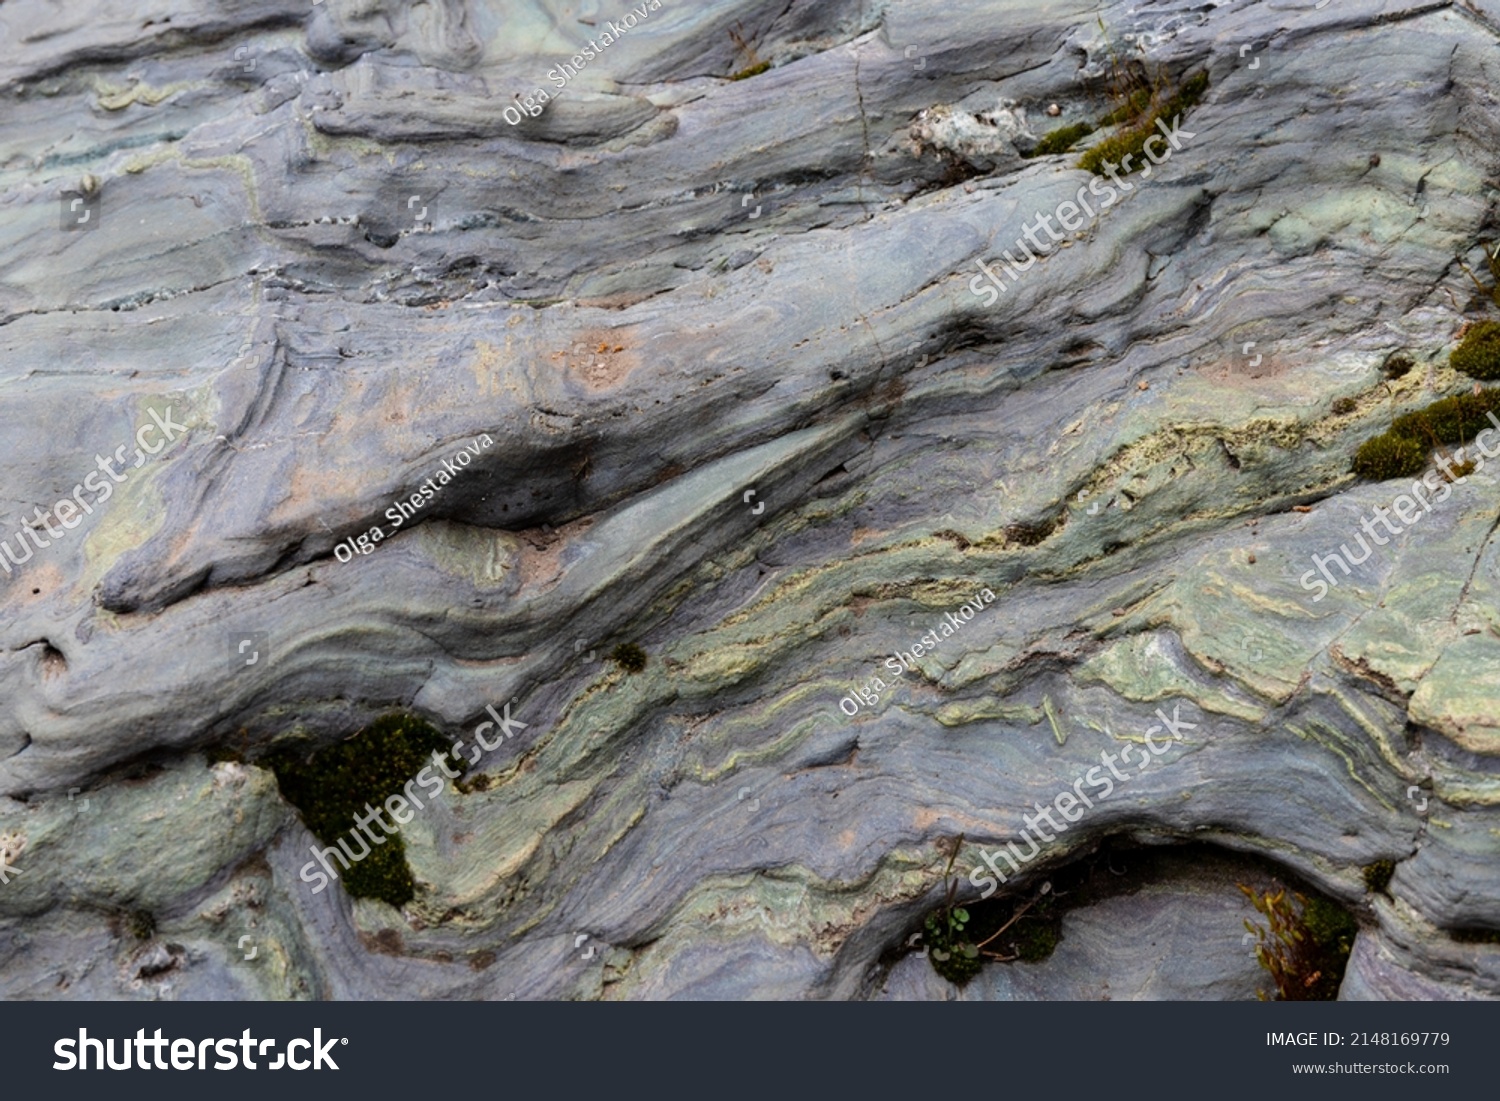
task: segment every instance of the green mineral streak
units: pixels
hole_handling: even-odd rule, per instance
[[[1044,695],[1043,706],[1045,713],[1059,746],[1065,745],[1066,736],[1061,728],[1051,700],[1049,696]]]
[[[1293,723],[1287,723],[1285,728],[1300,739],[1321,745],[1344,761],[1349,777],[1366,790],[1375,801],[1392,810],[1396,809],[1358,772],[1355,761],[1346,747],[1345,741],[1348,736],[1329,724],[1317,719],[1309,720],[1305,728]]]

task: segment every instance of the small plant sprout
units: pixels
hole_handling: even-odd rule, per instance
[[[947,887],[946,900],[941,908],[928,916],[924,924],[924,938],[929,950],[929,963],[940,976],[960,986],[966,985],[982,968],[979,951],[963,934],[971,916],[966,909],[954,905],[959,881],[952,877],[952,871],[962,845],[963,836],[959,835],[951,844],[944,876]]]

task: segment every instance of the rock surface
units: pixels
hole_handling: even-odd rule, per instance
[[[8,447],[0,455],[0,537],[8,538],[122,453],[112,496],[0,579],[0,854],[18,872],[0,886],[0,996],[68,998],[944,998],[958,995],[904,946],[944,894],[942,844],[962,833],[962,899],[980,847],[1020,840],[1023,815],[1178,707],[1193,729],[1053,842],[1009,891],[1111,839],[1245,853],[1347,905],[1362,924],[1342,992],[1349,998],[1493,998],[1499,989],[1500,863],[1500,466],[1477,472],[1315,602],[1301,578],[1404,486],[1354,482],[1348,458],[1395,415],[1471,385],[1446,365],[1461,323],[1493,311],[1453,258],[1479,272],[1495,206],[1500,69],[1491,8],[1393,0],[1224,4],[741,3],[711,10],[666,0],[590,62],[537,117],[505,114],[629,6],[386,1],[97,2],[88,11],[10,0],[0,10],[0,364]],[[331,742],[394,707],[415,710],[459,738],[507,701],[528,727],[484,765],[488,790],[448,791],[402,830],[418,893],[405,912],[298,881],[313,839],[255,757],[290,733]],[[1182,875],[1075,911],[1045,964],[988,964],[967,997],[1250,997],[1258,986],[1234,882]],[[1024,157],[1047,130],[1106,112],[1112,51],[1141,57],[1167,81],[1206,68],[1211,83],[1171,158],[987,305],[969,281],[1089,180],[1072,155]],[[898,679],[884,665],[986,587],[996,596]],[[386,514],[463,452],[464,466],[399,527]],[[603,659],[618,642],[638,642],[650,660],[632,675]],[[169,445],[131,465],[140,429],[175,424]],[[1366,890],[1363,867],[1394,860],[1388,896]],[[1167,930],[1150,954],[1131,955],[1132,927]],[[1381,364],[1404,349],[1417,369],[1387,380]],[[379,525],[370,553],[336,552]]]

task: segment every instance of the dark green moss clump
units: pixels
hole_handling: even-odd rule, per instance
[[[939,974],[961,985],[968,980],[955,978],[954,974],[977,973],[986,958],[1006,963],[1016,962],[1037,963],[1050,958],[1062,938],[1062,911],[1049,879],[1029,899],[1011,898],[975,903],[973,911],[951,907],[951,920],[945,931],[944,918],[949,911],[941,909],[928,917],[924,936],[929,946],[937,943],[952,944],[948,959],[942,960],[929,956]],[[1085,862],[1056,872],[1053,877],[1077,885],[1088,881],[1093,873]]]
[[[1308,984],[1309,1000],[1336,1000],[1338,992],[1358,927],[1353,917],[1339,905],[1320,897],[1313,897],[1305,902],[1302,915],[1303,927],[1316,952],[1314,958],[1320,972],[1316,980]]]
[[[318,751],[309,758],[294,750],[279,750],[262,762],[274,769],[282,795],[299,810],[308,829],[327,847],[355,829],[354,817],[368,815],[366,805],[379,808],[433,761],[433,753],[446,753],[450,744],[434,726],[411,714],[392,714],[381,717],[351,738]],[[349,896],[379,899],[399,908],[414,898],[414,886],[400,835],[386,835],[382,845],[360,835],[349,841],[355,851],[368,846],[370,853],[344,870],[338,861],[333,861]],[[447,761],[450,770],[463,773],[466,762],[455,756]],[[370,827],[378,838],[385,833],[376,824]]]
[[[1038,919],[1020,922],[1014,944],[1018,959],[1024,962],[1033,963],[1040,962],[1050,957],[1060,940],[1060,930],[1056,922]]]
[[[1196,73],[1187,79],[1163,112],[1163,116],[1170,122],[1177,112],[1184,112],[1198,105],[1209,86],[1207,70]]]
[[[1059,523],[1056,516],[1032,522],[1018,521],[1007,526],[1004,531],[1005,536],[1008,541],[1027,547],[1039,545],[1052,535]]]
[[[928,916],[924,925],[924,942],[928,949],[929,962],[939,975],[958,986],[963,986],[981,971],[983,964],[978,950],[963,933],[969,919],[968,911],[961,907],[946,907]]]
[[[1457,943],[1472,944],[1500,945],[1500,931],[1488,929],[1471,928],[1455,930],[1451,933],[1453,938]]]
[[[1459,346],[1450,355],[1450,364],[1454,369],[1477,379],[1490,380],[1500,378],[1500,322],[1482,321],[1471,326]]]
[[[1395,869],[1395,862],[1386,858],[1367,865],[1363,870],[1363,879],[1368,890],[1373,893],[1385,893]]]
[[[1373,438],[1360,445],[1353,460],[1352,471],[1359,477],[1374,481],[1380,481],[1416,475],[1426,469],[1428,449],[1415,441],[1387,433]]]
[[[156,927],[154,916],[146,910],[133,910],[123,916],[122,924],[125,932],[139,940],[148,940],[154,935]]]
[[[961,987],[979,973],[983,965],[978,944],[974,944],[972,934],[965,932],[971,920],[969,910],[955,904],[959,883],[952,873],[961,850],[963,839],[961,835],[945,844],[940,843],[940,852],[946,846],[948,859],[943,875],[946,886],[946,896],[943,905],[926,916],[922,932],[930,965],[940,976]]]
[[[1036,146],[1028,156],[1036,157],[1066,152],[1078,141],[1094,131],[1095,127],[1086,121],[1082,121],[1063,126],[1053,130],[1039,140]]]
[[[1208,87],[1208,77],[1206,71],[1201,71],[1186,80],[1172,96],[1154,110],[1147,108],[1131,115],[1135,120],[1086,151],[1079,162],[1079,166],[1101,176],[1107,174],[1107,166],[1119,166],[1127,174],[1143,163],[1145,145],[1152,134],[1161,134],[1156,125],[1159,120],[1170,127],[1175,119],[1197,105]],[[1128,155],[1135,163],[1127,167],[1124,160]],[[1123,104],[1122,108],[1131,106],[1133,99]]]
[[[1151,102],[1152,94],[1149,88],[1139,87],[1132,92],[1114,109],[1098,120],[1098,126],[1103,127],[1112,126],[1135,119],[1144,111]]]
[[[1440,446],[1463,444],[1494,423],[1489,419],[1489,413],[1500,413],[1500,388],[1478,393],[1465,393],[1442,399],[1422,409],[1397,417],[1387,432],[1362,444],[1355,454],[1352,471],[1363,478],[1378,480],[1415,475],[1425,468],[1430,450]],[[1455,476],[1462,476],[1461,465],[1455,468]]]
[[[1397,351],[1388,356],[1383,365],[1383,372],[1386,378],[1393,379],[1403,377],[1411,371],[1415,365],[1411,357],[1403,352]]]
[[[1500,390],[1485,390],[1478,394],[1466,393],[1438,400],[1425,408],[1395,418],[1388,433],[1420,441],[1429,446],[1441,444],[1460,444],[1472,439],[1485,428],[1493,426],[1487,415],[1490,411],[1500,413]]]
[[[1079,162],[1078,167],[1088,170],[1097,175],[1107,175],[1106,166],[1117,168],[1128,174],[1131,168],[1124,166],[1124,158],[1128,155],[1135,159],[1134,167],[1139,167],[1145,141],[1150,137],[1150,131],[1139,127],[1134,127],[1129,130],[1119,132],[1104,139],[1085,152]]]
[[[1026,901],[1015,899],[987,908],[974,924],[973,930],[982,945],[987,942],[1000,960],[1038,963],[1050,957],[1062,938],[1062,912],[1048,881],[1039,892]],[[1085,865],[1069,869],[1060,869],[1052,875],[1060,882],[1067,879],[1086,881],[1089,873]]]
[[[760,74],[766,71],[770,68],[772,63],[769,61],[763,61],[757,64],[752,65],[733,74],[728,78],[732,81],[737,81],[747,79]]]
[[[614,648],[609,656],[614,661],[624,670],[628,673],[636,673],[642,671],[647,665],[647,654],[639,645],[632,643],[621,643]]]

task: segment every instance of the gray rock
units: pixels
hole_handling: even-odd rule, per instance
[[[1196,726],[1036,857],[1041,873],[1116,837],[1207,844],[1263,859],[1352,908],[1361,922],[1345,997],[1495,997],[1499,895],[1496,471],[1480,470],[1316,601],[1301,579],[1404,487],[1354,483],[1349,455],[1394,415],[1470,386],[1446,365],[1459,324],[1485,307],[1452,258],[1480,271],[1496,137],[1494,17],[1485,11],[1347,0],[1318,10],[1154,5],[740,5],[734,37],[721,14],[666,3],[597,55],[538,116],[505,114],[629,6],[590,5],[589,24],[550,5],[289,3],[96,5],[87,16],[15,0],[0,23],[0,368],[9,445],[0,456],[0,538],[9,538],[123,451],[111,495],[0,578],[0,838],[19,875],[0,885],[0,993],[13,997],[950,997],[911,957],[885,965],[942,894],[942,844],[962,833],[963,900],[981,848],[1021,840],[1023,815],[1176,708]],[[447,791],[402,831],[419,892],[404,912],[301,881],[311,838],[263,768],[207,762],[226,745],[252,759],[291,734],[332,742],[392,708],[414,709],[460,738],[507,700],[528,727],[484,766],[489,790]],[[1071,914],[1059,955],[1039,967],[988,966],[969,997],[1245,997],[1258,980],[1237,937],[1232,886],[1164,884]],[[1056,101],[1069,121],[1106,112],[1111,50],[1138,51],[1171,82],[1204,67],[1212,82],[1173,156],[987,304],[969,285],[1034,220],[1090,183],[1075,154],[1024,159]],[[886,664],[986,586],[997,597],[896,679]],[[386,514],[469,449],[465,465],[398,525]],[[159,417],[184,426],[136,465],[137,433]],[[1368,898],[1362,867],[1396,860],[1390,900]],[[636,675],[599,659],[622,640],[650,655]],[[1152,951],[1134,954],[1129,922],[1162,930]],[[1400,348],[1419,369],[1386,381],[1380,365]]]

